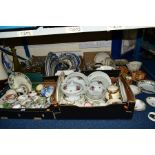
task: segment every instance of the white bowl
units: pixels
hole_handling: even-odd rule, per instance
[[[128,68],[130,72],[132,72],[140,70],[141,66],[142,66],[142,62],[138,61],[131,61],[133,62],[129,62],[127,65]]]

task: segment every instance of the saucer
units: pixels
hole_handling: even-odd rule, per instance
[[[147,96],[146,101],[150,106],[155,107],[155,97],[148,97]]]
[[[141,90],[145,93],[151,94],[155,94],[155,81],[149,80],[141,80],[143,81],[139,81],[137,85],[140,89],[141,87]]]

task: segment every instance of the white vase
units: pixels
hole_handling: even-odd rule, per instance
[[[1,51],[0,53],[0,81],[5,80],[9,77],[8,76],[3,66],[2,62]]]

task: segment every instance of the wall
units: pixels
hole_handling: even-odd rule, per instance
[[[50,51],[57,52],[62,52],[66,51],[77,52],[81,54],[81,56],[83,52],[87,52],[102,51],[108,51],[110,54],[111,50],[111,40],[109,41],[98,41],[84,42],[64,43],[52,44],[34,45],[29,45],[28,47],[31,54],[32,55],[39,56],[43,56],[47,55]],[[16,46],[17,52],[17,54],[21,56],[26,58],[25,52],[23,46]]]

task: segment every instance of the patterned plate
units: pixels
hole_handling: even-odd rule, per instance
[[[9,86],[11,89],[15,89],[20,88],[21,85],[25,85],[28,89],[29,92],[33,91],[32,90],[32,84],[30,80],[25,74],[18,72],[14,72],[11,74],[10,75],[8,79],[8,82]]]

